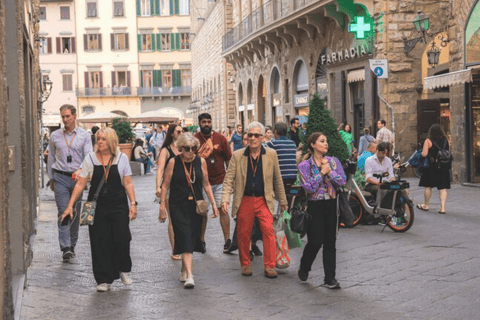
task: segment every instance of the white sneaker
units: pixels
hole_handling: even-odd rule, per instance
[[[184,288],[189,289],[194,288],[194,286],[195,286],[193,277],[189,277],[191,278],[187,278],[184,284]]]
[[[123,284],[127,286],[131,284],[132,282],[132,281],[129,276],[128,273],[126,273],[120,272],[120,277]]]
[[[110,284],[104,283],[97,285],[97,292],[105,292],[109,290],[110,290]]]
[[[180,272],[180,274],[179,281],[184,282],[187,280],[187,275],[186,271],[182,271],[184,272]]]

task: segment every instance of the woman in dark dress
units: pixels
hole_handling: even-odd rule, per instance
[[[177,141],[177,147],[180,152],[180,154],[168,162],[161,190],[161,200],[159,218],[160,222],[165,222],[166,218],[166,203],[167,191],[170,191],[169,202],[169,210],[174,232],[174,245],[173,254],[182,254],[182,266],[179,280],[184,282],[184,288],[194,288],[194,283],[192,268],[193,251],[202,252],[203,248],[201,242],[201,229],[203,217],[196,213],[196,205],[195,200],[203,200],[203,189],[205,189],[211,203],[215,203],[213,193],[208,180],[208,175],[206,163],[204,159],[195,155],[200,143],[191,133],[183,133]],[[216,218],[219,213],[217,207],[213,206],[213,213],[210,218]],[[194,193],[193,195],[190,185],[193,187]]]
[[[435,124],[430,127],[427,139],[425,140],[421,156],[424,157],[428,157],[430,166],[424,171],[420,181],[419,186],[425,187],[424,196],[424,204],[417,204],[417,208],[424,211],[428,211],[433,187],[435,187],[439,190],[440,206],[438,213],[445,214],[445,207],[447,199],[447,189],[450,189],[450,174],[449,170],[438,169],[434,164],[438,153],[441,148],[449,149],[448,141],[442,129],[439,124]]]
[[[169,160],[173,158],[179,154],[176,144],[177,140],[183,132],[183,128],[179,125],[171,124],[168,129],[165,140],[162,146],[157,162],[158,168],[156,176],[156,195],[159,199],[161,196],[161,187],[164,177],[165,169],[167,165]],[[169,239],[172,249],[171,260],[182,260],[180,255],[173,254],[174,244],[174,236],[172,223],[169,215],[169,211],[167,209],[167,213],[169,220],[168,227],[168,231]],[[169,206],[168,201],[168,193],[167,198],[166,208],[170,207]]]
[[[132,264],[130,256],[130,247],[131,235],[129,227],[129,222],[137,217],[137,203],[135,199],[135,193],[131,177],[131,170],[128,157],[118,150],[118,138],[116,132],[110,128],[104,128],[97,131],[95,151],[86,156],[81,167],[80,177],[75,187],[66,209],[62,216],[62,221],[68,216],[73,219],[73,206],[77,198],[83,191],[90,177],[91,183],[88,199],[91,202],[104,175],[105,181],[99,194],[96,205],[94,224],[89,226],[89,232],[94,276],[97,283],[97,291],[102,292],[108,291],[112,282],[120,278],[123,284],[128,285],[132,282],[128,275],[131,270]],[[130,200],[130,207],[127,201]]]

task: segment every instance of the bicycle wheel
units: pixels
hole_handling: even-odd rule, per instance
[[[402,203],[395,208],[396,214],[392,218],[387,224],[389,228],[396,232],[405,232],[410,229],[414,221],[414,211],[413,204],[409,201],[402,201]]]
[[[359,224],[363,216],[363,207],[360,201],[356,195],[352,194],[351,194],[349,198],[349,204],[351,208],[355,218],[352,228],[353,227]],[[340,221],[340,227],[345,227],[344,223]]]
[[[416,177],[421,178],[423,174],[420,169],[421,168],[413,168],[414,173]]]

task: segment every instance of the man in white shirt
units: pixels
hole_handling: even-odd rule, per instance
[[[376,198],[377,191],[379,190],[381,184],[379,180],[372,175],[376,174],[381,174],[388,173],[388,176],[382,178],[382,182],[386,182],[394,180],[395,176],[393,172],[393,167],[391,159],[387,155],[388,149],[388,145],[386,142],[378,143],[376,154],[372,156],[367,159],[365,163],[366,183],[365,190],[370,192]]]
[[[166,134],[164,130],[164,126],[160,124],[160,128],[154,129],[155,131],[152,136],[150,140],[150,145],[155,147],[155,156],[157,159],[160,154],[160,151],[164,142]]]

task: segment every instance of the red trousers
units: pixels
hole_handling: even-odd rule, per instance
[[[237,222],[238,244],[239,255],[241,266],[250,266],[250,239],[255,217],[257,217],[263,237],[264,261],[265,268],[275,268],[276,264],[276,250],[275,235],[273,225],[273,216],[269,210],[264,197],[256,197],[244,196],[242,200],[241,204],[237,213]]]

